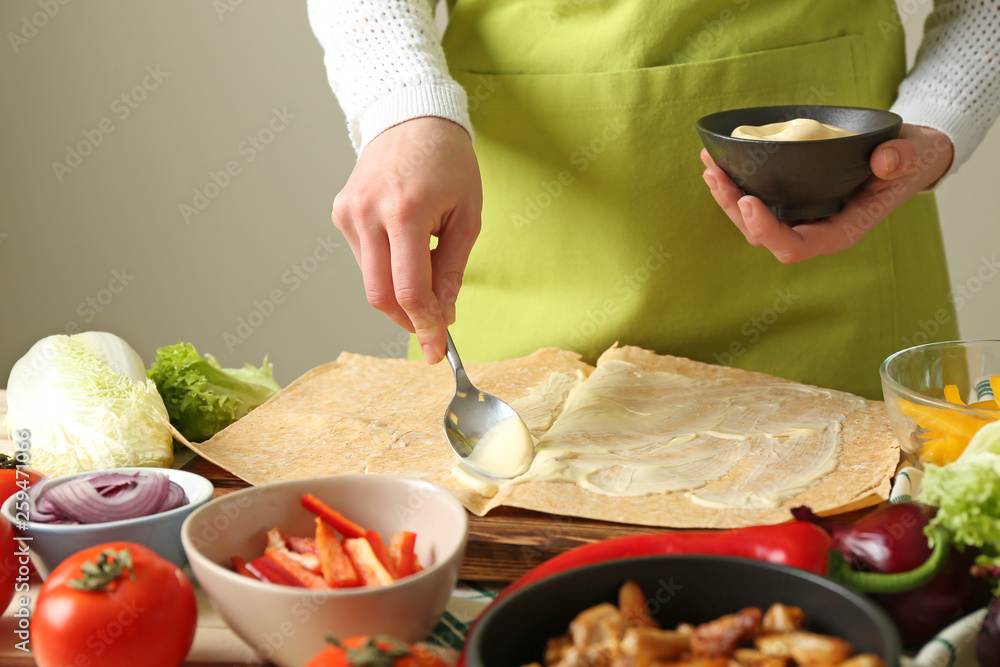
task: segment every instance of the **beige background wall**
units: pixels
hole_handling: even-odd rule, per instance
[[[175,0],[158,4],[122,0],[4,0],[0,5],[0,119],[0,282],[4,289],[0,323],[0,387],[13,362],[43,335],[70,330],[109,330],[126,338],[149,363],[156,347],[186,339],[233,365],[270,355],[282,383],[346,350],[375,355],[400,355],[406,338],[380,314],[366,306],[354,258],[329,221],[331,202],[355,163],[341,113],[327,85],[319,47],[307,25],[304,1],[275,3],[258,0]],[[996,192],[1000,131],[996,127],[973,160],[940,190],[953,281],[975,294],[958,313],[965,337],[1000,337],[1000,282],[990,261],[1000,250]],[[913,37],[931,3],[907,3],[906,23]],[[81,145],[78,155],[67,155],[67,146]]]

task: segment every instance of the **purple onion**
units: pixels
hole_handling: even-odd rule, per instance
[[[130,474],[111,472],[78,477],[58,484],[35,484],[29,492],[31,503],[31,520],[42,523],[92,524],[136,518],[171,510],[188,502],[183,489],[161,472],[151,472]]]

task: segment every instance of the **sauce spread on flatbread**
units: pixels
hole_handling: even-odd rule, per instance
[[[525,397],[511,404],[538,437],[534,461],[526,473],[505,484],[529,481],[571,482],[596,492],[615,496],[637,496],[672,491],[685,491],[694,503],[717,508],[774,508],[836,468],[845,406],[849,411],[863,407],[866,401],[848,394],[775,380],[748,384],[725,380],[700,380],[669,372],[647,371],[634,364],[614,359],[602,362],[586,381],[572,374],[556,373]],[[733,481],[723,489],[705,490],[706,482],[726,477]]]

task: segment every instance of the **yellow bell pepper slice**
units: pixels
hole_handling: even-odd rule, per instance
[[[989,381],[990,386],[993,393],[994,398],[996,402],[1000,403],[1000,374],[991,377]]]
[[[968,441],[963,441],[959,438],[954,436],[946,436],[943,438],[937,439],[926,442],[920,452],[919,455],[922,460],[942,466],[949,464],[956,460],[968,445]]]
[[[951,403],[966,406],[959,393],[957,386],[958,385],[950,384],[945,386],[944,393],[945,400]]]
[[[996,411],[1000,410],[1000,405],[996,400],[990,399],[987,400],[975,402],[969,405],[969,407],[980,409]]]
[[[912,418],[923,428],[934,431],[940,431],[963,439],[966,443],[984,425],[995,420],[978,418],[957,411],[912,403],[904,399],[899,399],[899,406],[902,412]]]

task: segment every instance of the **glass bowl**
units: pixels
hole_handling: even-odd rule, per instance
[[[1000,418],[1000,410],[971,406],[975,403],[994,398],[989,379],[1000,374],[1000,340],[970,340],[926,344],[905,349],[890,356],[881,364],[880,373],[884,396],[893,429],[902,448],[913,462],[934,461],[933,452],[927,451],[928,444],[943,443],[962,448],[978,428]],[[966,405],[946,400],[944,394],[946,385],[955,385],[958,396]]]

